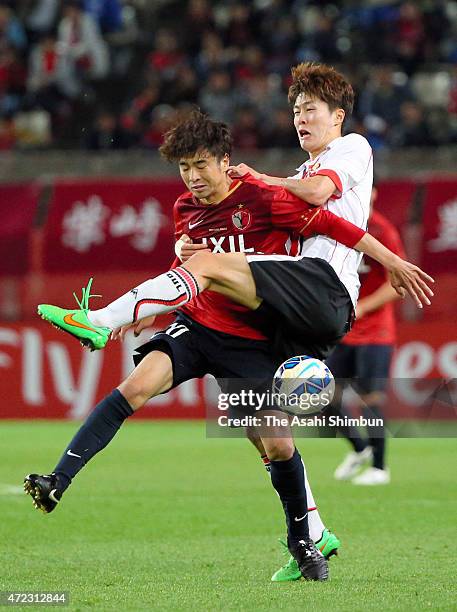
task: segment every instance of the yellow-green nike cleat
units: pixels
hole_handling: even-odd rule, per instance
[[[73,294],[80,308],[75,310],[64,309],[53,305],[41,304],[38,307],[38,314],[45,320],[49,322],[56,327],[70,334],[79,340],[81,344],[93,350],[103,349],[106,345],[112,331],[108,328],[92,325],[87,316],[89,299],[92,297],[100,297],[102,296],[91,295],[90,291],[93,280],[92,277],[88,283],[87,287],[82,289],[82,299],[80,302],[75,294]]]
[[[274,573],[271,580],[276,582],[293,581],[300,579],[302,575],[297,562],[293,556],[289,552],[286,542],[280,539],[279,541],[284,548],[283,552],[285,556],[289,556],[287,563]],[[317,548],[327,560],[333,555],[337,555],[341,543],[337,536],[327,529],[324,529],[320,540],[314,544]]]

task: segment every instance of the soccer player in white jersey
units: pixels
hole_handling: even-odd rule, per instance
[[[299,257],[254,255],[239,253],[213,254],[205,252],[197,253],[184,265],[198,284],[197,293],[207,289],[220,292],[252,309],[262,308],[265,317],[271,316],[272,339],[275,343],[278,355],[306,354],[324,358],[349,328],[358,292],[357,266],[361,256],[336,241],[315,237],[304,241]],[[244,166],[235,167],[243,180],[246,173],[273,185],[280,185],[315,206],[328,206],[364,230],[367,222],[372,178],[371,150],[365,139],[357,135],[341,138],[343,120],[352,111],[353,91],[348,82],[333,69],[321,65],[303,64],[293,69],[293,83],[288,94],[294,109],[295,123],[301,146],[311,155],[297,178],[283,179],[261,175]],[[147,325],[156,314],[172,310],[196,296],[183,296],[181,289],[170,285],[169,278],[165,274],[145,282],[104,309],[86,312],[92,326],[113,327],[113,321],[132,321],[131,313],[140,310],[134,307],[140,299],[142,321],[131,323],[137,331]],[[414,297],[418,305],[427,304],[432,293],[425,282],[432,280],[417,267],[394,255],[366,233],[355,246],[379,261],[389,269],[394,286],[402,293],[406,290]],[[289,484],[302,479],[303,466],[293,445],[289,428],[285,427],[282,435],[269,444]],[[289,550],[296,557],[300,557],[301,542],[289,542]]]
[[[185,264],[197,280],[202,290],[208,288],[228,294],[235,300],[252,308],[262,307],[264,313],[268,311],[275,323],[272,327],[276,347],[286,357],[297,354],[307,354],[322,358],[326,357],[338,338],[348,331],[360,287],[357,271],[361,257],[360,253],[324,236],[315,236],[302,242],[299,257],[245,255],[236,253],[214,254],[198,250]],[[293,82],[289,91],[289,101],[293,107],[294,122],[301,148],[309,154],[309,159],[300,166],[296,175],[287,179],[261,174],[243,164],[231,168],[232,175],[242,179],[248,174],[268,184],[282,186],[309,203],[327,208],[365,230],[367,224],[373,176],[373,161],[371,147],[365,138],[357,134],[342,135],[343,123],[352,110],[354,95],[351,85],[335,69],[319,64],[301,64],[292,69]],[[365,250],[389,269],[393,286],[403,295],[407,290],[419,307],[430,303],[427,296],[433,295],[425,282],[431,280],[417,268],[397,257],[374,242],[367,234],[356,247]],[[292,555],[287,564],[273,575],[274,582],[300,579],[300,569]],[[190,245],[182,240],[179,252],[183,260],[205,245]],[[138,332],[152,322],[146,318],[125,327],[134,327]],[[161,298],[161,286],[156,282],[149,287],[150,295]],[[103,325],[103,311],[96,311],[93,322]],[[149,313],[153,316],[163,309],[154,305]],[[288,459],[283,457],[283,464],[294,462],[293,455]],[[254,432],[250,439],[258,446]],[[117,302],[122,310],[128,303]]]

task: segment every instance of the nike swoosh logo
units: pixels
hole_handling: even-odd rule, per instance
[[[72,450],[68,450],[66,454],[73,457],[80,458],[81,458],[81,456],[72,452],[70,451]]]
[[[302,521],[308,514],[309,513],[305,513],[302,517],[299,518],[295,517],[294,518],[295,521],[298,522]]]
[[[202,223],[203,219],[202,219],[198,221],[197,222],[192,224],[189,222],[188,226],[190,231],[190,229],[192,229],[201,223]]]
[[[57,492],[57,489],[54,489],[49,493],[48,498],[50,499],[56,503],[59,503],[60,500],[55,497],[55,493]]]
[[[66,314],[63,320],[66,324],[76,327],[86,329],[95,333],[99,333],[96,330],[81,323],[73,319],[73,314]]]

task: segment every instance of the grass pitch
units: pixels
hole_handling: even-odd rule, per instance
[[[24,475],[31,471],[50,472],[77,427],[77,423],[0,423],[0,591],[70,591],[70,610],[248,610],[456,610],[455,553],[457,507],[456,440],[394,440],[388,445],[393,484],[387,487],[367,488],[333,481],[332,473],[348,448],[342,440],[298,440],[298,445],[305,460],[319,508],[326,524],[338,534],[343,544],[340,555],[330,560],[330,580],[326,583],[270,583],[270,575],[284,562],[276,538],[284,535],[282,507],[253,448],[243,439],[206,439],[203,424],[191,422],[128,422],[113,442],[80,473],[54,513],[46,516],[34,509],[30,498],[19,491]]]

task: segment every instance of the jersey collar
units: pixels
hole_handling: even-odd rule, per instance
[[[313,159],[309,159],[304,162],[297,168],[296,169],[297,172],[301,172],[307,169],[309,165],[316,163],[323,154],[328,151],[335,146],[335,144],[343,138],[344,137],[340,136],[330,141],[326,147],[317,157]]]
[[[238,179],[234,179],[231,183],[228,191],[223,198],[214,202],[210,204],[203,204],[196,196],[192,195],[192,200],[194,204],[201,206],[210,207],[218,205],[225,200],[244,183]]]

